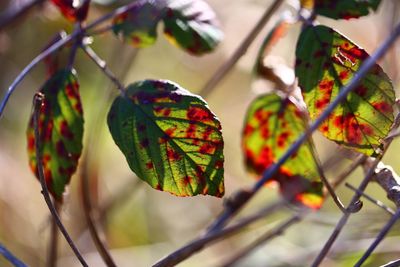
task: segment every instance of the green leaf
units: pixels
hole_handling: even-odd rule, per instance
[[[249,171],[261,176],[265,170],[278,161],[292,144],[302,135],[306,128],[302,113],[298,107],[288,98],[282,98],[276,94],[266,94],[259,97],[252,102],[248,109],[243,130],[243,139],[242,141],[246,166]],[[296,200],[312,208],[318,209],[322,203],[322,184],[320,181],[315,161],[312,152],[312,148],[308,142],[302,145],[296,154],[295,154],[281,166],[279,172],[272,179],[278,182],[280,185],[282,193],[290,198],[294,195]]]
[[[126,12],[116,17],[113,22],[113,32],[117,35],[121,36],[122,39],[127,40],[135,47],[141,48],[146,47],[152,45],[156,41],[157,35],[157,25],[161,18],[162,14],[162,8],[154,2],[149,1],[130,9]]]
[[[330,18],[337,19],[346,19],[357,18],[368,15],[371,9],[376,11],[381,1],[379,0],[361,0],[363,1],[357,0],[316,0],[315,3],[314,10],[316,14],[325,16]]]
[[[218,27],[218,23],[216,19],[216,15],[207,3],[201,0],[174,0],[169,2],[163,20],[165,25],[164,32],[168,40],[177,45],[191,54],[196,55],[200,55],[212,51],[223,38],[223,33]]]
[[[343,86],[349,83],[362,64],[369,56],[364,50],[337,32],[328,27],[320,25],[318,26],[305,28],[298,40],[296,51],[296,74],[312,119],[316,119],[335,98]],[[339,105],[325,122],[321,125],[320,130],[327,138],[347,147],[371,156],[375,156],[381,152],[381,140],[387,136],[394,119],[393,112],[393,106],[395,99],[395,94],[390,80],[377,63],[361,81],[357,88],[347,96],[346,100]]]
[[[153,188],[171,193],[178,196],[190,196],[201,194],[222,197],[224,193],[223,172],[223,142],[220,123],[213,113],[209,110],[207,104],[201,98],[190,93],[176,84],[169,81],[159,80],[146,80],[132,84],[127,88],[126,95],[117,97],[113,103],[108,116],[108,123],[110,131],[114,140],[125,156],[131,169],[135,172],[138,177],[150,184]]]
[[[83,123],[83,115],[79,91],[79,85],[76,77],[72,71],[66,70],[61,70],[54,74],[44,85],[40,91],[44,96],[44,102],[40,110],[39,125],[41,152],[46,182],[50,192],[58,201],[62,201],[62,194],[69,182],[72,175],[76,170],[82,149]],[[35,146],[35,138],[33,124],[33,116],[31,116],[27,131],[28,153],[30,166],[38,179],[37,162]]]

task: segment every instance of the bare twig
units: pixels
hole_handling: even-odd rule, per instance
[[[264,172],[262,178],[257,181],[251,190],[247,198],[236,205],[231,207],[227,207],[224,211],[214,222],[209,229],[209,231],[216,231],[222,228],[259,190],[279,169],[282,164],[292,156],[309,137],[330,115],[337,106],[346,98],[348,93],[352,91],[360,82],[361,80],[375,64],[375,62],[385,54],[400,34],[400,24],[398,24],[395,30],[382,44],[362,65],[349,83],[341,88],[339,93],[337,96],[317,119],[312,123],[307,131],[294,142],[290,148],[286,152],[277,162]],[[351,205],[356,204],[353,201]]]
[[[41,4],[42,3],[46,1],[44,0],[25,0],[22,5],[16,1],[10,1],[10,3],[6,10],[1,13],[0,16],[0,29],[2,29],[12,22],[14,20],[20,17],[26,13],[31,9],[36,6]]]
[[[272,5],[268,8],[255,26],[249,33],[247,37],[243,41],[233,54],[214,74],[208,81],[200,91],[199,94],[203,96],[203,97],[207,97],[210,93],[215,87],[230,71],[233,67],[244,54],[268,21],[283,2],[283,0],[275,0]]]
[[[1,244],[0,245],[0,254],[4,256],[8,261],[16,267],[28,267],[24,263],[12,254],[8,249]]]
[[[395,210],[394,212],[390,207],[386,206],[383,202],[380,201],[375,199],[366,193],[364,192],[358,191],[358,189],[350,184],[346,182],[345,185],[345,186],[354,191],[359,193],[362,196],[368,200],[372,203],[376,205],[384,210],[390,214],[393,215],[395,214]]]
[[[384,189],[387,194],[387,197],[394,202],[398,209],[399,207],[400,209],[400,185],[399,183],[400,179],[396,173],[395,173],[391,167],[383,164],[379,164],[381,165],[378,165],[378,169],[374,177],[374,181],[375,181]]]
[[[56,221],[52,218],[51,219],[51,224],[50,237],[48,257],[47,262],[47,266],[50,267],[55,267],[57,266],[57,262],[58,242],[58,229]],[[60,210],[61,205],[57,201],[53,200],[53,204],[57,213],[58,215]]]
[[[337,187],[356,169],[359,165],[363,164],[368,157],[365,155],[359,155],[359,157],[353,161],[352,162],[346,169],[346,170],[339,175],[336,179],[331,182],[332,187],[336,188]]]
[[[121,7],[99,18],[91,23],[87,27],[82,27],[81,31],[74,32],[50,46],[50,47],[41,53],[36,57],[20,72],[16,78],[9,87],[7,91],[0,104],[0,119],[2,118],[3,112],[8,101],[10,97],[15,90],[18,85],[33,68],[40,62],[45,58],[65,45],[76,38],[77,38],[84,32],[95,27],[103,22],[121,14],[132,8],[142,5],[146,0],[142,0],[140,1],[135,1],[131,3]]]
[[[66,230],[59,217],[55,208],[52,203],[45,179],[43,163],[41,152],[40,136],[39,131],[39,123],[40,109],[43,103],[44,95],[40,93],[36,93],[34,97],[34,112],[33,116],[34,120],[34,125],[35,145],[37,165],[37,169],[39,176],[40,182],[42,189],[41,193],[43,194],[46,203],[50,211],[53,218],[57,224],[58,227],[78,259],[83,266],[88,266]]]
[[[81,46],[84,51],[89,57],[102,71],[116,86],[124,96],[125,93],[125,88],[123,84],[121,83],[107,66],[106,62],[100,58],[90,46],[84,44]]]
[[[247,217],[234,224],[214,233],[205,233],[203,236],[196,239],[164,258],[155,263],[152,267],[170,267],[174,266],[179,263],[188,258],[205,247],[206,245],[218,240],[225,238],[238,232],[250,224],[266,216],[279,209],[284,205],[285,205],[286,201],[282,200],[268,206],[254,214]]]
[[[282,234],[283,232],[294,224],[298,222],[302,219],[302,215],[299,213],[292,216],[276,227],[270,230],[269,230],[264,234],[231,258],[228,261],[221,265],[221,267],[230,267],[234,265],[243,258],[247,256],[249,254],[255,249],[264,244],[268,241]]]
[[[400,259],[394,261],[392,261],[388,263],[381,266],[379,267],[396,267],[400,266]]]
[[[396,212],[382,229],[374,241],[367,250],[364,254],[354,266],[356,267],[360,267],[367,259],[372,253],[379,244],[381,242],[392,227],[400,217],[400,210],[399,208]]]
[[[87,159],[82,160],[81,175],[81,192],[82,200],[86,221],[88,225],[89,230],[94,242],[97,249],[105,264],[109,267],[115,267],[117,266],[107,248],[105,237],[104,233],[97,228],[95,222],[96,220],[93,215],[93,211],[89,192],[88,173]]]

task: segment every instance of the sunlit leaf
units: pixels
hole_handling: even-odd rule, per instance
[[[174,0],[169,2],[163,19],[165,24],[164,33],[171,42],[179,46],[191,54],[196,55],[200,55],[212,51],[223,38],[223,34],[219,28],[215,13],[209,6],[207,3],[202,0]]]
[[[299,79],[299,84],[312,119],[317,118],[338,94],[342,85],[348,84],[363,63],[369,56],[364,50],[340,34],[325,26],[315,26],[304,29],[299,38],[296,50],[296,75]],[[391,82],[380,66],[376,64],[362,80],[355,90],[349,94],[346,100],[338,106],[326,121],[321,125],[320,130],[326,137],[340,144],[371,156],[380,154],[381,140],[387,136],[394,119],[393,110],[395,95]]]
[[[82,150],[83,122],[82,108],[80,98],[78,81],[72,71],[62,70],[53,75],[44,85],[40,91],[44,96],[44,102],[40,110],[39,125],[41,152],[46,182],[49,190],[56,199],[60,201],[65,188],[68,184],[72,175],[76,170],[79,158]],[[35,140],[33,120],[33,116],[31,116],[27,131],[28,153],[30,166],[38,179],[37,162],[35,146]]]
[[[169,81],[157,80],[148,80],[131,84],[128,88],[125,96],[120,96],[116,98],[108,115],[108,125],[114,140],[125,156],[131,169],[135,172],[138,177],[150,184],[153,188],[171,193],[178,196],[191,196],[199,194],[210,195],[220,197],[224,194],[223,171],[223,141],[219,121],[209,109],[205,101]]]
[[[161,7],[157,6],[156,2],[148,1],[141,5],[138,5],[130,9],[126,12],[116,17],[113,22],[113,32],[129,42],[135,47],[143,48],[152,45],[156,41],[157,35],[157,25],[160,20],[162,13]]]
[[[242,141],[246,166],[248,170],[254,173],[258,176],[261,176],[265,170],[275,164],[279,159],[287,150],[301,135],[306,129],[302,114],[295,104],[293,104],[289,98],[282,98],[276,94],[266,94],[259,97],[251,103],[246,116],[243,132],[243,139]],[[278,173],[272,178],[279,183],[282,194],[290,198],[294,196],[296,200],[312,208],[319,208],[322,203],[322,187],[317,170],[315,161],[313,157],[311,145],[308,143],[301,146],[299,150],[285,163],[281,167]]]
[[[368,15],[370,13],[370,9],[376,11],[381,1],[382,0],[321,0],[315,0],[315,5],[314,10],[317,14],[321,15],[335,19],[346,19],[357,18]]]
[[[89,7],[90,1],[78,0],[51,0],[60,10],[62,14],[63,14],[65,18],[72,22],[80,21],[84,21],[86,19]]]

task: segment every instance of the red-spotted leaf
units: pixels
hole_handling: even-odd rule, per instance
[[[312,119],[317,118],[338,94],[344,84],[348,84],[362,64],[369,56],[364,50],[337,32],[325,26],[306,27],[298,39],[296,51],[296,74]],[[319,129],[327,138],[347,147],[371,156],[375,156],[380,153],[381,140],[387,136],[394,119],[393,110],[395,95],[391,82],[380,66],[376,64],[362,80],[356,89],[349,94],[346,100],[339,105]]]
[[[306,128],[302,114],[295,104],[293,104],[289,98],[282,98],[276,94],[265,94],[253,101],[248,109],[245,121],[242,141],[246,166],[248,170],[260,177],[266,169],[277,162],[286,151],[302,134]],[[279,183],[283,195],[291,198],[295,195],[295,200],[305,205],[316,209],[320,207],[322,203],[322,184],[319,178],[315,161],[313,157],[311,145],[305,144],[280,168],[279,173],[272,178]]]
[[[376,11],[381,1],[382,0],[361,0],[363,1],[357,0],[315,0],[314,6],[314,10],[317,14],[321,15],[335,19],[346,19],[357,18],[368,15],[370,13],[370,9]]]
[[[72,71],[62,70],[53,75],[44,85],[40,91],[44,96],[44,102],[40,110],[39,125],[41,152],[46,182],[50,192],[58,201],[62,201],[62,195],[69,182],[72,175],[76,170],[78,162],[82,149],[83,123],[83,117],[79,91],[78,81]],[[38,179],[37,162],[35,146],[35,140],[33,120],[33,115],[30,120],[27,132],[29,164]]]
[[[201,0],[173,0],[168,3],[163,20],[165,25],[164,32],[167,37],[172,43],[177,45],[191,54],[196,55],[200,55],[212,51],[223,38],[223,33],[219,28],[215,13],[205,1]]]
[[[86,19],[89,7],[90,1],[78,0],[51,0],[60,10],[62,14],[63,14],[65,18],[72,22],[80,21],[84,21]]]
[[[113,32],[118,35],[124,40],[126,40],[130,43],[135,47],[143,48],[152,45],[156,41],[157,35],[157,25],[160,20],[160,16],[162,15],[162,8],[156,2],[148,1],[141,4],[143,5],[138,5],[130,9],[126,12],[116,17],[113,22]]]
[[[115,99],[108,115],[108,123],[110,131],[114,140],[125,156],[131,169],[135,172],[138,177],[150,184],[153,188],[171,193],[178,196],[191,196],[201,194],[222,197],[224,193],[223,172],[223,142],[220,123],[213,113],[209,110],[205,101],[169,81],[157,80],[146,80],[132,84],[127,88],[126,96],[120,96]]]

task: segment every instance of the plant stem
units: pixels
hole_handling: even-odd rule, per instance
[[[395,30],[383,43],[362,65],[349,83],[341,88],[339,93],[337,96],[317,119],[312,123],[307,131],[295,141],[292,145],[278,161],[264,172],[262,178],[257,181],[251,190],[248,198],[243,201],[234,207],[227,207],[224,211],[214,222],[209,229],[211,231],[215,231],[222,228],[260,189],[280,168],[300,147],[311,135],[330,115],[333,111],[347,96],[361,81],[361,80],[375,64],[375,62],[385,54],[400,34],[400,24],[398,24]]]
[[[56,222],[52,217],[51,220],[51,225],[49,245],[49,250],[47,264],[48,267],[55,267],[57,266],[57,262],[58,242],[58,228]],[[61,205],[55,200],[53,200],[53,204],[57,213],[58,215],[60,210]]]
[[[126,94],[124,85],[121,83],[107,66],[106,62],[100,58],[90,46],[82,44],[84,45],[81,46],[84,51],[89,57],[102,71],[116,86],[118,88],[122,95]]]
[[[9,87],[7,91],[0,104],[0,118],[1,120],[6,105],[10,97],[15,90],[18,85],[33,68],[40,62],[45,58],[79,36],[84,32],[95,27],[100,24],[107,20],[119,15],[136,6],[143,4],[146,0],[136,1],[121,7],[99,18],[91,23],[87,27],[82,27],[81,31],[74,32],[50,46],[50,47],[41,53],[36,57],[20,72],[16,78]]]
[[[4,256],[8,261],[16,267],[28,267],[23,262],[14,256],[11,252],[7,250],[8,249],[1,244],[0,245],[0,254]]]
[[[251,252],[260,246],[264,244],[270,240],[282,234],[283,232],[294,224],[298,222],[302,219],[302,214],[301,216],[300,213],[292,216],[276,227],[268,231],[249,245],[235,255],[226,262],[221,265],[221,267],[230,267],[234,265],[243,258],[250,254]]]
[[[392,215],[396,214],[395,213],[391,208],[387,206],[382,202],[378,200],[375,199],[369,195],[364,192],[358,191],[358,189],[350,184],[346,182],[345,185],[347,187],[355,192],[357,192],[363,197],[370,201],[372,203],[376,205],[384,210],[388,213]]]
[[[219,231],[212,233],[207,232],[205,235],[196,239],[172,253],[166,257],[160,260],[152,266],[155,267],[172,267],[186,259],[202,249],[207,245],[221,239],[225,238],[238,232],[250,224],[262,218],[281,208],[287,201],[281,200],[268,206],[252,215],[240,220],[240,221],[233,225],[225,228]]]
[[[115,267],[117,266],[114,261],[106,246],[105,235],[101,230],[101,232],[97,229],[95,221],[96,221],[93,216],[93,210],[92,206],[89,191],[90,193],[89,186],[88,169],[86,157],[82,162],[81,173],[81,193],[84,212],[87,224],[91,235],[97,249],[99,253],[107,267]]]
[[[52,203],[45,179],[44,170],[41,152],[41,147],[39,129],[39,123],[40,109],[43,103],[44,95],[40,93],[36,93],[34,97],[34,115],[33,113],[34,123],[35,147],[36,152],[37,168],[42,189],[41,193],[43,194],[46,203],[49,209],[51,214],[57,225],[63,235],[78,259],[83,266],[88,266],[66,230],[59,217],[55,208]]]
[[[254,27],[228,60],[222,65],[206,83],[199,93],[201,95],[206,98],[216,86],[230,71],[233,67],[244,54],[268,21],[284,1],[282,0],[275,0],[272,4],[266,11]]]
[[[396,212],[387,223],[380,232],[374,241],[367,250],[364,254],[354,266],[355,267],[360,267],[367,259],[378,245],[381,242],[392,227],[397,221],[400,217],[400,210],[399,208]]]

